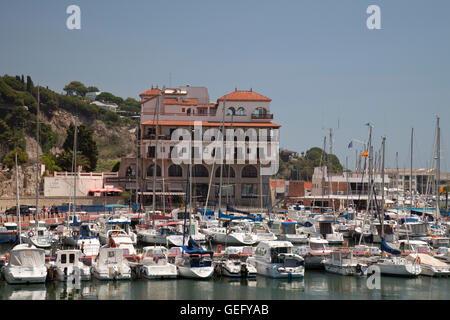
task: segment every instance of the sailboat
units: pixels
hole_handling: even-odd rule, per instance
[[[381,250],[391,254],[391,256],[383,255],[381,259],[375,264],[379,269],[382,275],[400,276],[411,277],[416,277],[422,272],[420,265],[414,261],[412,262],[400,256],[401,252],[398,250],[391,248],[387,243],[384,238],[384,209],[385,205],[384,200],[384,169],[385,147],[385,137],[383,137],[382,142],[382,153],[383,151],[382,160],[382,191],[381,212],[379,215],[381,218]],[[377,203],[375,200],[375,204]]]
[[[45,283],[45,281],[47,274],[47,269],[45,265],[45,250],[37,248],[30,243],[26,244],[22,244],[22,240],[19,236],[19,244],[14,247],[9,253],[9,261],[2,269],[2,273],[4,277],[9,284]],[[18,181],[18,170],[17,151],[15,155],[16,173],[16,205],[18,218],[19,234],[21,233],[20,206],[20,201]]]

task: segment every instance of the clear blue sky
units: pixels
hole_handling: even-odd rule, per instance
[[[374,144],[379,148],[382,134],[387,136],[386,166],[395,167],[395,152],[399,151],[399,166],[409,168],[410,132],[413,126],[416,133],[414,144],[414,167],[428,167],[432,154],[436,114],[441,117],[442,155],[441,170],[449,171],[450,79],[450,2],[445,0],[423,1],[404,0],[388,1],[317,0],[267,1],[262,0],[220,1],[203,0],[165,1],[44,1],[2,0],[0,4],[0,74],[31,74],[33,81],[59,92],[73,79],[123,97],[136,97],[153,84],[177,86],[184,85],[207,86],[212,101],[237,87],[246,91],[250,88],[273,99],[271,106],[275,122],[281,124],[281,143],[283,147],[301,152],[315,146],[320,146],[330,127],[335,130],[334,151],[344,165],[346,156],[352,169],[355,159],[355,149],[346,148],[352,137],[364,141],[367,137],[367,121],[374,124]],[[366,26],[366,9],[371,3],[381,6],[381,30],[368,30]],[[71,3],[81,7],[81,30],[67,30],[66,25],[66,9]]]

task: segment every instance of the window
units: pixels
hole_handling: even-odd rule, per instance
[[[66,254],[62,254],[61,257],[61,263],[64,264],[67,262],[67,258]]]
[[[73,264],[75,261],[75,253],[74,255],[73,253],[69,255],[69,263]]]
[[[192,167],[192,176],[195,177],[208,177],[209,175],[209,173],[205,166],[204,166],[200,164],[197,164]]]
[[[236,113],[236,115],[245,115],[245,109],[243,107],[239,107]]]
[[[152,146],[148,147],[148,157],[150,158],[154,158],[155,156],[156,147],[155,146]]]
[[[182,167],[174,164],[175,165],[171,165],[168,170],[168,176],[171,177],[182,177]]]
[[[257,189],[257,184],[242,184],[241,195],[242,198],[255,198],[257,197],[257,193],[258,187]]]
[[[113,251],[108,251],[108,258],[114,258],[115,256],[115,252]]]
[[[131,177],[135,176],[135,166],[130,166],[128,167],[127,168],[125,174],[126,177]]]
[[[257,178],[257,170],[254,166],[250,165],[248,165],[244,167],[242,171],[242,178]]]
[[[153,176],[154,172],[153,174],[153,169],[154,165],[150,165],[147,170],[147,176]],[[157,176],[161,176],[161,170],[160,166],[157,166],[156,175]]]
[[[235,115],[235,111],[234,107],[230,107],[229,109],[228,107],[227,114],[228,115]]]
[[[233,168],[228,165],[222,165],[222,177],[229,177],[234,178],[235,176],[235,172]],[[215,177],[220,177],[220,171],[221,171],[220,167],[216,169]]]

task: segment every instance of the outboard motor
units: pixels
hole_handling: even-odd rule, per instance
[[[241,277],[243,278],[247,278],[248,276],[248,269],[246,264],[242,264],[241,267],[240,274],[241,272]]]

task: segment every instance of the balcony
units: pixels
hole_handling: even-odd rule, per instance
[[[273,120],[273,114],[269,114],[265,113],[267,114],[252,114],[251,117],[252,120]]]

